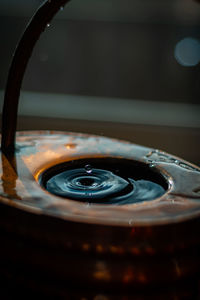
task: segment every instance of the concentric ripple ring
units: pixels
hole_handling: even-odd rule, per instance
[[[62,197],[85,202],[107,204],[128,204],[142,201],[151,200],[160,196],[165,193],[165,190],[159,185],[153,182],[145,180],[138,180],[136,181],[130,178],[124,178],[115,174],[111,171],[100,169],[92,169],[92,172],[88,173],[84,168],[77,168],[75,169],[66,170],[52,176],[52,177],[46,181],[45,188],[51,193]]]

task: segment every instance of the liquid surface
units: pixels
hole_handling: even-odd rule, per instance
[[[17,174],[4,155],[0,163],[1,179],[0,190],[1,202],[33,213],[37,212],[74,221],[108,225],[137,226],[167,224],[199,217],[200,213],[200,179],[200,168],[162,151],[108,138],[89,135],[48,131],[17,132],[17,147],[16,158]],[[48,180],[62,172],[81,168],[90,172],[90,167],[85,169],[88,164],[94,169],[108,170],[132,184],[134,193],[127,192],[101,199],[94,199],[90,195],[76,201],[71,201],[68,195],[56,197],[59,193],[45,191]],[[148,201],[160,197],[160,187],[157,194],[155,187],[159,187],[155,183],[163,187],[165,194],[157,201]],[[121,210],[121,204],[130,204],[125,206]],[[99,205],[87,205],[94,202]],[[137,202],[137,208],[131,204]],[[143,187],[140,193],[140,183]],[[102,206],[98,203],[108,203]]]
[[[134,180],[130,178],[123,178],[108,170],[94,169],[89,165],[84,168],[80,168],[64,171],[53,176],[46,181],[45,188],[51,193],[63,197],[89,203],[114,204],[129,204],[144,201],[152,200],[163,195],[165,191],[162,186],[147,180]]]

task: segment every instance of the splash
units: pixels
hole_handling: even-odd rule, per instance
[[[131,178],[125,178],[115,174],[115,173],[107,170],[99,169],[93,169],[90,165],[86,165],[85,168],[81,168],[66,170],[55,175],[48,179],[45,185],[47,191],[58,196],[79,201],[88,203],[111,204],[121,205],[135,203],[142,201],[149,201],[161,196],[166,192],[163,187],[158,184],[148,180],[135,180]]]

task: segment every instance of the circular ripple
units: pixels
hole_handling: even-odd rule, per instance
[[[108,170],[96,169],[92,169],[92,171],[88,173],[85,168],[78,168],[76,169],[68,170],[58,173],[46,181],[45,188],[51,193],[62,197],[89,203],[114,204],[120,204],[118,205],[135,203],[141,201],[151,200],[161,196],[165,193],[165,191],[162,186],[153,182],[146,180],[134,180],[130,178],[123,178]]]

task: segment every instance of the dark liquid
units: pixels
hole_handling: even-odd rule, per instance
[[[161,196],[165,193],[164,188],[160,185],[151,181],[142,179],[138,180],[119,176],[110,171],[102,169],[92,169],[79,168],[63,171],[53,176],[46,181],[45,188],[51,193],[63,197],[89,203],[113,204],[120,205],[152,200]]]

